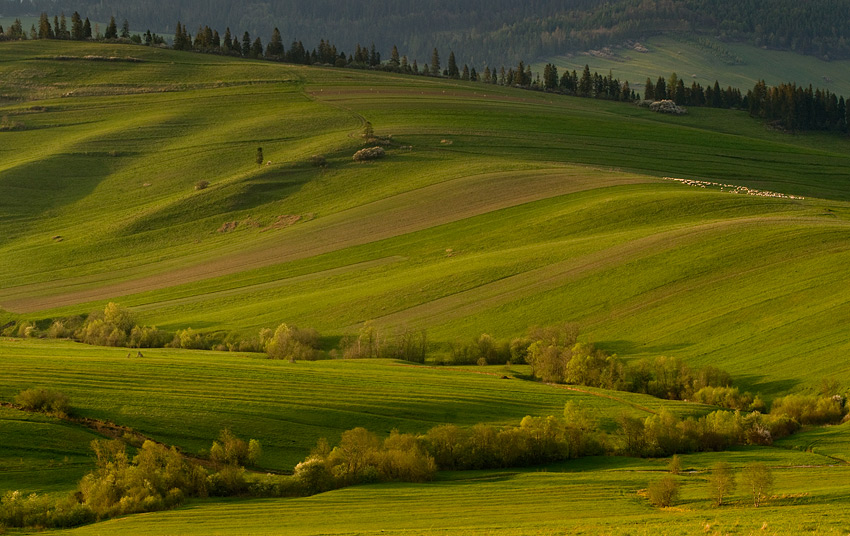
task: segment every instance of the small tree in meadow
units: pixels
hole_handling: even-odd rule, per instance
[[[729,495],[734,491],[736,484],[732,470],[729,464],[725,462],[718,462],[712,467],[708,482],[710,495],[714,502],[715,506],[721,506],[724,498]]]
[[[261,146],[257,148],[256,157],[256,162],[258,166],[263,164],[264,160],[263,150]]]
[[[744,485],[753,497],[754,507],[759,507],[762,502],[766,500],[773,488],[774,480],[772,472],[769,467],[762,463],[752,463],[745,466],[742,472],[742,481]]]
[[[650,483],[647,490],[650,503],[659,507],[668,507],[673,505],[677,501],[679,490],[679,485],[671,475],[666,475],[658,480]]]

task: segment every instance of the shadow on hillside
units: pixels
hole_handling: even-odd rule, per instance
[[[784,395],[800,385],[800,381],[795,379],[765,380],[765,376],[761,375],[733,375],[734,385],[743,391],[749,391],[770,397]]]
[[[71,205],[90,195],[95,189],[111,172],[111,165],[115,160],[80,154],[59,154],[17,166],[0,173],[0,225],[6,221],[23,221],[32,222],[67,205]],[[25,228],[7,228],[1,236],[0,242],[5,242],[29,230]]]

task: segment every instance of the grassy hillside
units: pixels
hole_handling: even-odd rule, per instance
[[[570,400],[596,414],[603,429],[613,430],[615,418],[621,411],[644,417],[664,406],[677,414],[704,414],[711,409],[705,406],[660,400],[630,393],[614,393],[614,399],[599,394],[610,394],[591,388],[578,392],[515,379],[501,379],[507,372],[501,367],[492,367],[489,374],[452,369],[425,368],[392,362],[331,361],[288,363],[251,355],[178,350],[144,350],[145,357],[128,359],[126,349],[107,349],[66,342],[0,341],[1,371],[7,380],[0,388],[0,400],[11,401],[19,391],[33,387],[58,389],[69,396],[76,414],[129,426],[144,434],[196,453],[208,448],[223,427],[241,436],[259,439],[264,449],[263,467],[289,471],[306,456],[321,436],[335,443],[343,431],[359,425],[385,435],[395,428],[403,432],[423,432],[441,423],[450,422],[468,426],[478,423],[516,424],[526,415],[561,415],[565,404]]]
[[[845,325],[850,314],[845,290],[850,183],[849,140],[820,134],[791,136],[771,131],[739,111],[695,110],[686,117],[664,117],[629,105],[556,96],[476,84],[355,71],[298,67],[126,46],[72,43],[18,42],[0,46],[2,113],[18,128],[0,133],[1,306],[33,320],[87,312],[113,299],[134,308],[143,322],[170,329],[235,330],[249,334],[284,321],[321,330],[327,347],[371,318],[380,326],[426,327],[435,346],[487,332],[499,337],[516,336],[532,325],[571,320],[582,324],[582,337],[627,357],[669,355],[729,369],[744,386],[772,395],[816,386],[824,376],[847,377]],[[659,179],[668,176],[704,179],[794,194],[807,199],[744,196]],[[367,120],[381,137],[393,137],[385,159],[365,164],[351,161]],[[317,169],[308,162],[312,154],[325,155],[329,166]],[[91,61],[86,54],[141,61]],[[268,166],[255,164],[256,147],[262,147]],[[211,183],[205,190],[193,188],[200,179]]]
[[[769,130],[741,112],[699,109],[684,117],[664,117],[631,105],[570,98],[477,84],[358,71],[300,67],[117,45],[22,42],[0,44],[0,190],[0,307],[45,325],[54,317],[86,313],[112,300],[130,307],[145,325],[250,334],[284,321],[321,330],[325,350],[369,319],[381,327],[426,328],[435,354],[486,331],[502,339],[522,334],[529,326],[571,321],[581,324],[581,337],[628,359],[666,355],[727,369],[739,385],[771,397],[795,391],[813,392],[828,377],[847,390],[848,267],[850,263],[850,140],[819,134],[791,136]],[[706,413],[710,407],[592,389],[579,391],[520,380],[523,367],[423,367],[388,361],[283,362],[243,353],[145,349],[143,358],[127,358],[127,349],[97,348],[61,340],[0,340],[0,401],[10,401],[22,388],[49,387],[65,392],[78,415],[112,421],[193,453],[202,453],[222,428],[262,441],[264,469],[287,471],[322,437],[335,442],[343,430],[362,425],[378,433],[424,431],[437,424],[515,423],[525,415],[560,415],[567,400],[591,411],[609,432],[621,411],[640,417],[665,407],[681,415]],[[684,456],[683,501],[675,509],[652,510],[641,492],[665,467],[665,460],[590,459],[529,472],[444,473],[430,484],[360,486],[297,500],[196,500],[186,509],[114,520],[76,533],[375,533],[656,533],[709,532],[840,533],[848,515],[836,503],[846,495],[846,424],[792,436],[774,447]],[[2,408],[0,417],[0,489],[67,491],[92,464],[87,445],[96,435],[62,421]],[[777,474],[776,496],[765,509],[749,508],[742,488],[725,509],[708,509],[704,470],[717,461],[769,463]],[[689,186],[663,177],[699,179],[768,190],[794,196],[747,196],[719,187]],[[385,143],[387,158],[364,164],[351,160],[356,149]],[[368,121],[379,140],[362,139]],[[312,166],[312,155],[324,155],[327,167]],[[265,164],[254,161],[261,146]]]
[[[722,87],[732,86],[740,89],[745,93],[763,78],[769,86],[786,82],[795,82],[799,85],[827,89],[834,93],[850,98],[850,78],[847,60],[828,61],[787,51],[770,50],[749,45],[725,42],[706,36],[692,37],[670,35],[654,37],[640,43],[646,51],[627,47],[615,47],[586,54],[553,57],[546,60],[558,66],[560,73],[564,69],[575,70],[580,74],[586,63],[594,71],[602,73],[612,72],[616,78],[629,81],[631,87],[642,94],[645,80],[650,76],[654,83],[658,76],[668,77],[674,71],[689,86],[694,80],[704,87],[714,84],[716,79]],[[545,62],[534,66],[541,73]]]

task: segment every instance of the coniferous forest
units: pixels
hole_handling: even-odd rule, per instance
[[[379,50],[398,45],[420,61],[427,60],[434,44],[461,51],[476,63],[514,62],[593,48],[630,39],[641,39],[668,31],[693,32],[831,59],[850,57],[850,27],[836,22],[850,20],[850,4],[840,0],[812,0],[804,2],[777,0],[771,2],[720,0],[617,0],[609,2],[590,0],[538,0],[518,3],[505,0],[467,0],[462,2],[395,0],[338,2],[331,0],[283,0],[269,3],[255,0],[179,0],[163,5],[152,0],[115,0],[107,3],[93,0],[31,0],[19,1],[2,0],[0,12],[7,16],[53,12],[85,11],[92,20],[108,21],[111,16],[127,18],[139,27],[167,34],[176,33],[175,20],[181,20],[192,28],[201,23],[220,28],[237,26],[253,34],[270,35],[275,26],[284,34],[308,43],[331,37],[341,46],[352,48],[357,42],[374,41]]]

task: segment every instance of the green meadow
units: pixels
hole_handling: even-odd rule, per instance
[[[770,399],[790,393],[816,393],[826,378],[847,392],[850,308],[850,139],[826,134],[787,135],[769,129],[743,112],[694,108],[688,116],[667,117],[630,105],[439,79],[342,69],[306,67],[121,45],[27,41],[0,43],[0,305],[9,316],[48,327],[53,318],[90,313],[113,300],[131,309],[145,325],[253,336],[282,322],[318,329],[325,352],[370,320],[381,329],[427,329],[433,357],[445,356],[449,345],[488,333],[502,340],[521,335],[531,326],[576,322],[580,338],[629,360],[663,355],[726,369],[740,387]],[[680,416],[704,414],[716,408],[590,388],[576,390],[527,381],[525,366],[438,367],[383,360],[283,363],[258,354],[156,349],[130,359],[126,348],[98,348],[62,340],[0,339],[0,402],[34,386],[66,392],[77,415],[110,421],[201,456],[223,428],[262,442],[262,470],[290,472],[322,436],[334,443],[343,431],[361,425],[384,437],[392,430],[421,433],[440,423],[514,425],[526,415],[559,415],[570,400],[593,415],[602,430],[614,433],[620,413],[644,417],[665,407]],[[198,500],[173,511],[131,516],[77,529],[73,534],[139,533],[373,534],[626,534],[691,533],[846,534],[850,517],[840,502],[846,494],[848,424],[807,430],[768,447],[683,456],[681,504],[662,511],[649,506],[644,489],[665,470],[666,460],[595,458],[529,470],[441,473],[433,483],[356,486],[302,499]],[[2,407],[0,411],[0,490],[68,492],[93,465],[88,443],[99,435],[70,423]],[[765,507],[754,509],[740,487],[727,507],[713,508],[707,496],[705,470],[720,459],[739,469],[752,460],[769,464],[777,475],[775,495]],[[784,196],[752,196],[682,184],[668,178],[695,179],[777,192]],[[351,160],[355,150],[384,143],[386,158],[362,164]],[[313,155],[323,155],[327,166],[313,166]],[[368,124],[379,140],[362,139]]]
[[[788,51],[772,50],[739,43],[729,42],[706,36],[665,35],[650,38],[639,43],[646,49],[639,51],[632,47],[613,47],[605,51],[549,58],[560,69],[576,70],[579,74],[587,63],[592,71],[606,74],[610,71],[621,80],[628,80],[632,88],[642,93],[646,78],[651,77],[654,83],[658,76],[668,77],[675,71],[688,87],[694,81],[705,87],[717,81],[723,88],[730,86],[741,89],[745,93],[760,80],[765,80],[768,85],[777,85],[784,82],[795,82],[799,85],[827,89],[839,95],[850,96],[850,79],[847,60],[825,60]],[[542,64],[534,67],[542,73]]]
[[[179,510],[117,519],[60,534],[88,535],[107,534],[118,531],[140,534],[401,534],[508,534],[512,535],[553,534],[788,534],[843,534],[847,527],[846,510],[836,504],[842,500],[848,474],[847,467],[775,468],[775,497],[765,506],[753,509],[743,491],[734,494],[722,508],[713,507],[707,499],[706,466],[719,457],[715,454],[705,458],[683,459],[690,471],[676,478],[682,488],[680,504],[660,511],[649,506],[644,496],[648,483],[664,474],[663,463],[617,458],[590,458],[535,472],[500,471],[447,474],[432,483],[357,486],[302,499],[282,499],[199,501]],[[766,452],[732,453],[738,464],[756,459],[773,464],[817,464],[816,456],[800,454],[790,456],[774,448]]]
[[[568,390],[516,378],[523,367],[510,371],[498,366],[473,370],[409,365],[403,362],[336,360],[292,363],[266,359],[261,355],[164,349],[144,351],[144,358],[127,358],[127,349],[105,349],[70,342],[0,340],[2,376],[6,379],[0,389],[0,400],[11,401],[19,391],[34,386],[59,390],[69,396],[76,415],[119,423],[163,442],[196,454],[208,450],[221,429],[228,428],[239,436],[260,439],[264,449],[263,467],[288,472],[307,455],[320,437],[335,443],[343,431],[360,425],[383,435],[393,430],[422,433],[445,422],[469,426],[479,423],[516,424],[525,416],[562,415],[565,404],[571,401],[595,415],[601,428],[614,431],[614,419],[623,412],[644,418],[664,407],[679,415],[703,415],[714,408],[629,393],[608,393],[599,389]]]

